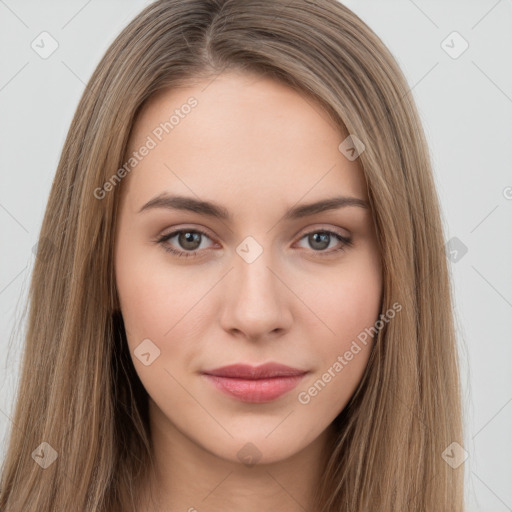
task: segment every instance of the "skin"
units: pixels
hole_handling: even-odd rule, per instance
[[[193,95],[199,103],[123,180],[115,244],[115,277],[130,351],[137,373],[149,395],[150,426],[157,473],[139,484],[143,510],[255,511],[268,510],[294,511],[315,510],[312,496],[330,449],[331,424],[356,390],[368,361],[371,339],[308,404],[299,403],[298,394],[308,390],[349,348],[358,335],[378,319],[382,287],[382,268],[371,209],[349,206],[289,221],[281,219],[290,207],[342,195],[369,201],[364,176],[358,160],[350,161],[337,149],[345,137],[316,102],[269,78],[231,72],[190,87],[161,91],[149,100],[134,124],[127,153],[138,150],[155,128]],[[309,371],[298,387],[273,401],[260,404],[244,403],[219,391],[199,372],[235,363],[261,364],[272,361]],[[231,221],[212,218],[200,213],[160,208],[138,212],[146,202],[164,192],[217,202],[234,215]],[[264,251],[250,264],[235,251],[248,235],[254,238]],[[160,350],[160,355],[146,367],[133,352],[147,338]],[[192,244],[177,236],[159,244],[156,239],[177,229],[207,231]],[[320,244],[306,234],[328,230],[352,239],[352,245],[333,253],[342,243],[333,235]],[[260,458],[256,465],[246,465],[237,453],[249,442],[258,449]],[[185,252],[200,251],[188,259],[165,252],[164,245]]]

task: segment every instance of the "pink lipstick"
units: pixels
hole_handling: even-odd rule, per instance
[[[212,370],[203,371],[202,374],[219,390],[244,402],[255,403],[269,402],[278,398],[296,387],[300,380],[309,372],[276,363],[269,363],[256,367],[244,364],[237,364],[226,366]]]

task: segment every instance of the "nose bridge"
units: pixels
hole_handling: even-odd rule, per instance
[[[248,237],[238,245],[236,251],[238,256],[235,260],[235,267],[234,271],[236,284],[243,299],[248,303],[255,301],[257,305],[262,306],[261,301],[269,305],[273,302],[277,302],[276,294],[280,292],[277,285],[275,276],[271,269],[276,265],[273,256],[273,252],[270,247],[264,247],[252,237]]]
[[[224,328],[231,329],[235,328],[251,336],[257,336],[284,326],[283,321],[287,315],[283,310],[286,303],[286,288],[274,274],[279,272],[274,268],[276,265],[272,250],[264,247],[252,237],[248,237],[239,244],[236,250],[228,293],[229,295],[224,302],[224,313],[222,317],[225,324]]]

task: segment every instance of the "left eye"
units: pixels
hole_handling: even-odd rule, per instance
[[[162,236],[156,241],[167,251],[179,257],[187,257],[196,256],[200,251],[202,238],[211,239],[206,233],[200,230],[194,230],[182,229]],[[306,238],[311,247],[316,248],[313,252],[319,253],[320,256],[326,256],[338,251],[344,250],[346,246],[351,246],[352,242],[350,238],[345,237],[334,231],[320,230],[316,230],[305,234],[299,239],[302,240]],[[337,240],[341,246],[329,251],[324,251],[330,246],[333,239]],[[168,243],[174,238],[177,238],[178,243],[184,250],[177,249]]]
[[[302,236],[301,239],[307,238],[307,241],[311,246],[319,250],[314,252],[322,252],[326,255],[330,254],[339,250],[343,250],[346,246],[351,245],[351,240],[341,235],[336,232],[331,231],[317,230],[318,231],[313,231]],[[330,244],[333,240],[341,243],[341,245],[335,249],[327,252],[322,250],[329,248]]]

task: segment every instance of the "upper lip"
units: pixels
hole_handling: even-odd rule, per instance
[[[253,379],[258,379],[278,377],[295,376],[307,373],[307,371],[272,362],[257,366],[253,366],[245,364],[235,364],[218,368],[216,369],[204,371],[201,373],[209,375],[234,378]]]

